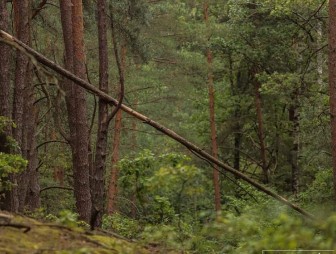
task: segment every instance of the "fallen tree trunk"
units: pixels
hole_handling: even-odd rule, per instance
[[[183,145],[200,157],[231,173],[238,178],[239,178],[250,184],[260,191],[272,197],[310,219],[314,219],[313,215],[279,195],[272,190],[253,180],[241,172],[218,160],[197,146],[187,140],[173,131],[156,122],[144,115],[123,104],[119,108],[128,114],[133,116],[138,119],[151,126]],[[76,83],[78,85],[91,92],[107,102],[111,105],[117,106],[119,101],[115,99],[97,88],[88,82],[78,77],[45,57],[6,32],[0,30],[0,41],[12,46],[26,53],[35,63],[38,62],[46,66],[61,75]]]

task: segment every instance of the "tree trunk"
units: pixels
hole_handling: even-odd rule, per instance
[[[270,179],[270,175],[266,160],[266,159],[265,136],[263,124],[262,104],[260,90],[259,92],[260,87],[260,83],[254,77],[253,79],[255,95],[255,101],[257,117],[258,131],[258,135],[260,147],[260,153],[261,165],[263,173],[263,181],[265,184],[269,183]],[[255,72],[254,75],[255,77]]]
[[[335,202],[336,204],[336,0],[330,0],[329,3],[329,61],[329,85],[330,107],[331,120],[332,152],[332,157],[334,189],[334,194]]]
[[[25,100],[24,111],[24,117],[23,136],[22,149],[23,157],[28,160],[28,164],[27,168],[24,172],[19,175],[18,180],[19,202],[19,211],[23,212],[27,203],[27,201],[30,202],[29,208],[38,208],[39,204],[39,192],[38,179],[31,179],[38,176],[37,172],[38,162],[38,156],[36,146],[36,135],[38,116],[38,108],[34,105],[35,99],[34,92],[34,88],[32,84],[32,79],[31,75],[32,71],[32,64],[29,64],[27,71],[26,82],[26,86],[24,96]],[[34,204],[26,198],[29,191],[30,197],[34,196]],[[31,186],[30,183],[34,183],[35,186]]]
[[[122,112],[123,111],[119,110],[116,115],[115,121],[114,134],[113,148],[112,155],[112,160],[111,162],[112,166],[110,180],[108,194],[108,203],[107,210],[108,214],[111,214],[116,212],[117,211],[116,200],[118,192],[118,181],[119,169],[117,165],[119,158],[120,141],[122,122]]]
[[[132,145],[131,149],[133,153],[135,153],[137,146],[137,132],[138,126],[137,128],[137,123],[136,119],[132,119]],[[134,191],[132,188],[131,196],[130,198],[132,203],[131,206],[131,217],[135,219],[137,214],[136,213],[136,192],[135,188]],[[134,103],[135,104],[135,111],[137,107],[136,106],[138,104],[138,100],[136,99]]]
[[[10,87],[9,70],[10,66],[9,62],[10,54],[10,47],[4,43],[0,43],[0,100],[0,115],[11,119],[10,100]],[[6,5],[6,1],[0,1],[0,29],[7,31],[8,27],[8,14]],[[5,129],[6,135],[12,134],[10,128]]]
[[[112,164],[110,180],[108,192],[108,198],[107,203],[108,201],[107,210],[108,214],[111,214],[116,212],[117,211],[116,200],[118,192],[118,183],[119,169],[117,165],[119,159],[120,141],[121,137],[122,119],[122,112],[120,109],[116,114],[115,122],[114,135],[113,147],[112,154],[112,159],[111,164]],[[121,59],[121,66],[123,74],[125,72],[126,54],[126,46],[124,45],[122,46]]]
[[[290,158],[292,174],[291,185],[292,183],[292,191],[295,196],[298,194],[299,190],[299,164],[298,160],[299,148],[299,126],[300,128],[299,119],[299,90],[297,89],[293,92],[292,99],[292,104],[290,105],[289,112],[289,119],[292,123],[292,127],[290,132],[290,136],[292,141],[292,146],[290,152]]]
[[[76,135],[76,139],[74,143],[74,158],[73,162],[74,170],[74,189],[76,201],[76,205],[81,219],[88,222],[91,215],[91,201],[89,177],[89,130],[87,120],[87,107],[85,93],[84,89],[75,86],[73,90],[72,98],[75,102],[76,112],[70,112],[71,117],[75,117],[75,127],[77,131]],[[74,74],[86,80],[85,56],[84,41],[84,32],[83,17],[82,0],[73,0],[72,14],[73,36],[73,55],[74,59],[73,62]]]
[[[104,181],[106,158],[107,149],[108,127],[109,123],[108,118],[108,104],[104,101],[100,99],[98,109],[98,128],[96,145],[95,162],[91,178],[92,212],[94,221],[91,221],[94,227],[100,227],[101,225],[103,212],[104,208],[105,198],[104,199],[105,185]],[[107,8],[106,0],[98,0],[97,4],[98,12],[98,26],[99,48],[99,89],[108,94],[108,55],[107,32],[107,16],[106,12]]]
[[[66,100],[70,133],[70,141],[72,150],[74,177],[74,191],[76,203],[76,207],[81,219],[89,223],[91,212],[91,200],[89,176],[89,130],[87,120],[87,108],[85,94],[84,90],[68,81],[65,81],[68,88],[65,90],[66,94]],[[72,2],[65,0],[60,0],[62,26],[65,48],[65,62],[66,68],[82,79],[86,79],[85,70],[84,37],[82,4],[81,0],[73,0]]]
[[[28,60],[27,56],[18,50],[17,49],[16,65],[14,81],[13,106],[12,118],[17,127],[12,129],[13,136],[19,146],[19,150],[15,152],[24,155],[24,146],[23,148],[24,140],[23,130],[24,128],[24,118],[25,92],[24,92],[27,82]],[[25,43],[29,44],[30,35],[29,20],[29,0],[13,0],[14,22],[16,34],[19,39]],[[15,185],[10,192],[10,206],[9,210],[14,212],[18,212],[19,208],[19,196],[26,194],[24,193],[18,193],[18,188],[20,184],[19,177],[18,175],[10,175],[11,180]],[[26,172],[22,172],[22,177],[23,179]]]
[[[234,98],[235,103],[234,116],[233,130],[234,140],[233,163],[235,169],[239,171],[240,169],[240,153],[242,138],[241,113],[240,98],[239,100],[235,99],[238,98],[239,94],[240,82],[240,75],[238,71],[238,73],[236,83],[234,79],[233,68],[233,62],[231,53],[228,54],[229,66],[229,74],[231,90],[231,93]]]
[[[214,158],[218,159],[218,152],[217,137],[215,117],[215,94],[213,80],[212,62],[213,60],[211,49],[208,46],[207,50],[207,54],[208,76],[208,82],[209,104],[209,114],[210,120],[211,136],[212,154]],[[220,185],[220,179],[219,175],[218,168],[214,163],[213,166],[213,179],[215,198],[215,210],[219,212],[221,208]],[[208,27],[208,21],[209,15],[208,11],[209,7],[207,0],[204,4],[204,21]]]
[[[34,93],[33,86],[30,87],[32,88],[27,90],[31,92],[30,93],[28,99],[28,104],[27,111],[29,111],[29,119],[27,123],[27,137],[28,151],[27,155],[28,161],[28,165],[25,183],[24,188],[25,197],[20,202],[20,209],[22,212],[25,205],[31,212],[40,207],[40,187],[38,179],[39,176],[38,171],[38,164],[39,164],[37,147],[36,136],[37,125],[39,112],[37,107],[35,107],[34,102],[35,98]]]
[[[38,166],[38,156],[36,146],[36,134],[38,118],[38,110],[34,103],[35,102],[34,87],[32,84],[32,71],[33,65],[28,62],[25,77],[24,106],[23,131],[22,146],[21,148],[23,157],[28,160],[28,165],[26,170],[18,176],[19,204],[19,211],[23,212],[27,204],[29,209],[35,209],[39,207],[40,203],[40,197],[37,168]],[[26,38],[29,44],[31,44],[31,0],[28,0],[28,7],[25,13],[27,22],[25,28],[27,34]],[[26,198],[29,192],[29,198]]]
[[[10,81],[9,77],[10,77],[9,73],[10,65],[9,58],[10,60],[10,47],[4,43],[0,43],[0,104],[0,115],[8,118],[9,119],[11,118],[10,99]],[[7,142],[7,137],[11,135],[11,130],[10,126],[5,128],[3,133],[0,133],[0,152],[6,153],[10,153],[10,148]],[[8,14],[6,5],[6,1],[0,1],[0,29],[8,30]],[[11,198],[12,196],[10,191],[6,191],[5,194],[4,199],[0,198],[1,202],[1,205],[0,209],[11,210]]]

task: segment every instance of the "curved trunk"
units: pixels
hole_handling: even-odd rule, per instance
[[[92,215],[94,215],[94,221],[91,221],[93,227],[99,227],[101,226],[105,197],[104,193],[105,191],[105,184],[104,180],[106,160],[107,148],[108,128],[109,124],[108,117],[108,104],[100,98],[98,108],[98,127],[95,158],[93,172],[91,178],[92,211]],[[98,26],[99,48],[99,89],[108,94],[108,55],[107,32],[107,16],[106,11],[107,7],[106,0],[98,0],[97,4],[98,10]]]

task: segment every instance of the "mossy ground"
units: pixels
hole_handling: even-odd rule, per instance
[[[131,242],[101,233],[97,232],[89,232],[79,228],[71,228],[60,225],[43,223],[27,217],[0,212],[0,254],[32,254],[37,253],[42,254],[46,253],[69,254],[108,254],[112,253],[131,254],[140,254],[153,253],[153,249],[152,251],[138,243]],[[30,230],[26,233],[24,228],[19,228],[15,226],[27,226]]]

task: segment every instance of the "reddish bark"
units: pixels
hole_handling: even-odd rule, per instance
[[[15,71],[14,83],[13,102],[13,107],[12,118],[17,127],[12,129],[13,136],[19,146],[19,150],[15,152],[25,155],[24,153],[25,149],[24,145],[26,140],[23,134],[24,126],[24,118],[25,94],[24,90],[27,83],[28,59],[26,55],[17,50],[16,64]],[[25,43],[29,44],[30,37],[29,16],[29,0],[13,0],[14,18],[14,29],[16,32],[17,37]],[[9,210],[16,212],[19,210],[19,199],[18,186],[21,187],[20,179],[19,179],[18,175],[10,175],[11,180],[15,185],[10,192],[10,201]],[[24,180],[24,176],[26,172],[21,175]],[[24,192],[19,194],[21,198],[21,194],[25,196]]]
[[[213,77],[212,64],[213,58],[212,53],[210,48],[208,48],[207,51],[208,76],[208,82],[209,104],[209,112],[210,122],[211,134],[212,156],[218,160],[218,154],[217,135],[215,117],[215,94],[213,81]],[[215,198],[215,210],[220,212],[221,206],[220,187],[220,183],[219,170],[217,165],[213,164],[213,179]],[[208,2],[204,2],[204,19],[206,24],[208,24],[209,15],[208,11],[209,7]]]
[[[107,211],[110,215],[111,214],[117,211],[116,202],[116,200],[118,192],[118,183],[119,169],[117,165],[119,158],[120,143],[122,123],[122,112],[120,109],[116,114],[115,122],[114,135],[113,147],[112,158],[112,162],[111,160],[112,165],[110,181],[109,185],[108,194],[107,207]],[[123,74],[125,72],[126,54],[126,49],[125,45],[122,46],[121,59],[121,66]]]
[[[91,200],[89,176],[89,129],[87,121],[87,108],[85,94],[84,90],[66,80],[67,85],[66,94],[66,100],[70,132],[70,140],[72,151],[72,158],[74,174],[74,191],[77,209],[81,219],[87,222],[90,222],[91,208]],[[82,79],[86,79],[84,41],[82,0],[73,0],[72,2],[65,0],[60,0],[62,26],[65,49],[65,62],[66,68]]]
[[[89,177],[89,129],[87,121],[87,107],[85,93],[84,89],[76,87],[73,90],[72,98],[75,102],[75,112],[69,112],[75,119],[76,136],[76,140],[74,140],[74,144],[75,150],[73,154],[74,160],[74,191],[76,200],[76,204],[81,220],[89,221],[91,214],[91,201]],[[85,56],[84,41],[84,32],[83,15],[82,0],[73,0],[72,14],[73,36],[73,55],[74,59],[73,62],[74,74],[86,80]]]

